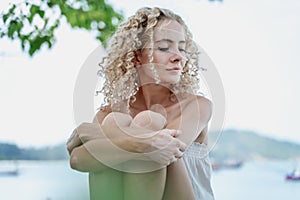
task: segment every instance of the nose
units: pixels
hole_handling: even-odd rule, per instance
[[[179,50],[176,50],[172,52],[171,53],[170,61],[173,63],[181,62],[184,58],[185,58]]]

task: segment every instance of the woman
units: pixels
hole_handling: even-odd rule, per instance
[[[212,106],[209,100],[199,95],[198,49],[192,38],[191,34],[184,22],[180,17],[169,10],[158,8],[141,8],[136,14],[120,25],[110,42],[107,56],[101,66],[100,74],[104,76],[105,82],[101,92],[105,95],[105,103],[97,114],[94,123],[90,124],[86,123],[79,126],[68,141],[68,149],[71,155],[70,162],[73,169],[90,172],[90,189],[91,199],[201,199],[214,199],[210,185],[210,164],[207,158],[201,159],[200,151],[205,151],[207,128],[212,112]]]

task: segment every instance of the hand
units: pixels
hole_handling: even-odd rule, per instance
[[[67,142],[67,149],[70,155],[74,148],[79,146],[86,142],[91,140],[92,139],[99,138],[99,136],[102,135],[98,133],[102,133],[101,130],[101,129],[98,123],[82,123],[75,129],[73,131],[70,137]]]
[[[78,133],[77,129],[78,128],[74,129],[66,144],[67,144],[67,149],[69,153],[70,156],[71,154],[71,153],[75,147],[82,145],[82,141],[81,141],[79,136]]]
[[[149,150],[144,154],[146,155],[152,160],[164,166],[166,166],[170,164],[183,156],[183,152],[184,152],[186,148],[186,144],[181,141],[177,138],[181,133],[182,132],[178,130],[162,129],[155,135],[151,137],[151,146]]]

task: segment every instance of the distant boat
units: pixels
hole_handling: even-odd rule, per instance
[[[286,175],[286,180],[295,181],[300,181],[300,169],[296,169],[298,168],[294,169],[291,173]]]
[[[212,169],[215,170],[219,170],[225,168],[231,169],[235,169],[239,168],[243,165],[243,161],[237,160],[225,160],[227,161],[219,162],[212,162]]]
[[[0,163],[0,177],[3,176],[15,176],[19,175],[19,169],[18,164],[15,160],[13,163],[14,164],[10,164],[2,165]]]

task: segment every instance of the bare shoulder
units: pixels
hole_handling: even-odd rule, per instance
[[[202,116],[208,121],[210,120],[213,110],[213,104],[211,100],[203,96],[197,96],[197,100],[199,108],[200,111]]]
[[[199,114],[201,118],[202,119],[207,122],[209,121],[212,115],[213,109],[213,104],[211,100],[203,96],[197,95],[189,95],[188,97],[189,101],[188,102],[188,106],[193,107],[195,112],[196,111],[200,113]]]
[[[199,96],[200,95],[196,96],[196,97],[198,104],[202,110],[204,110],[211,113],[212,112],[213,104],[211,100],[203,96]]]
[[[197,95],[196,98],[192,98],[197,102],[197,105],[196,106],[198,107],[200,123],[202,128],[200,129],[199,130],[199,134],[197,138],[194,140],[197,142],[203,143],[207,143],[207,138],[208,124],[212,116],[213,108],[213,104],[211,100],[203,96]]]

